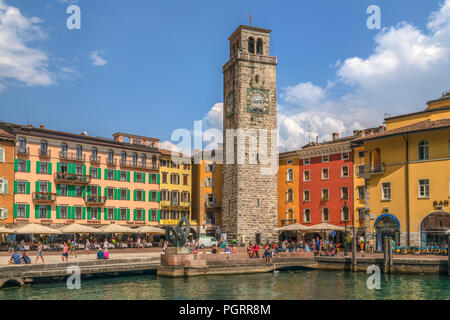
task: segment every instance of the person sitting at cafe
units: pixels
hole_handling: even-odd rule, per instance
[[[107,249],[103,251],[104,256],[103,259],[109,259],[109,253],[108,249]]]
[[[17,250],[15,250],[10,259],[8,262],[8,265],[15,264],[21,264],[21,257],[17,252]]]
[[[26,254],[24,250],[22,253],[22,257],[21,257],[23,264],[31,264],[31,260]]]
[[[231,253],[231,251],[229,245],[227,244],[225,248],[225,253]]]
[[[220,253],[220,252],[217,246],[215,244],[212,248],[211,252],[212,254],[216,254]]]
[[[97,259],[104,259],[104,253],[102,249],[100,247],[97,253]]]

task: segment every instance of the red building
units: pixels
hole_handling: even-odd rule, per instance
[[[310,226],[324,222],[339,226],[347,226],[349,232],[352,223],[353,201],[353,155],[350,143],[354,136],[339,138],[337,133],[334,132],[332,141],[320,143],[310,143],[297,152],[300,159],[300,216],[299,223]],[[342,239],[339,234],[338,239]]]

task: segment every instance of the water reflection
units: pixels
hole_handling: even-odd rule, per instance
[[[366,283],[370,275],[363,273],[337,272],[333,271],[301,270],[299,271],[285,271],[277,273],[271,273],[225,276],[204,276],[188,278],[166,278],[153,275],[82,280],[82,290],[68,290],[64,282],[34,285],[22,288],[7,288],[0,290],[0,299],[53,299],[62,300],[85,299],[91,300],[100,299],[108,300],[113,299],[191,299],[195,300],[216,299],[291,299],[299,300],[320,299],[331,299],[335,300],[348,299],[450,299],[450,277],[433,275],[381,275],[381,290],[368,290]]]

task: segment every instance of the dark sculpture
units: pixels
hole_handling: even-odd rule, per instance
[[[171,226],[167,226],[166,229],[165,235],[166,239],[170,245],[177,247],[183,247],[185,244],[186,240],[188,237],[190,232],[190,228],[189,219],[186,217],[182,217],[179,221],[176,227]],[[184,229],[184,231],[182,227],[183,223],[187,224],[186,225]]]

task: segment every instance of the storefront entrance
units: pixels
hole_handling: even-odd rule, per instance
[[[397,246],[400,241],[400,224],[398,220],[394,215],[388,214],[383,214],[378,217],[375,222],[376,246],[377,251],[384,251],[384,239],[388,237],[392,237]]]
[[[446,245],[448,236],[445,231],[450,230],[450,213],[446,212],[434,212],[427,216],[422,222],[420,227],[421,245],[422,247],[431,246],[436,246],[441,247]]]

